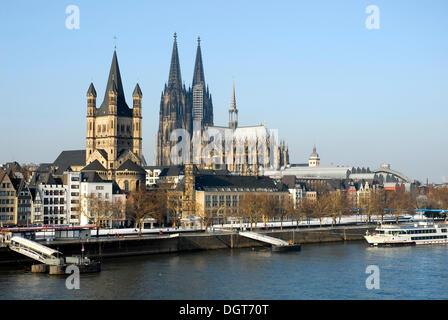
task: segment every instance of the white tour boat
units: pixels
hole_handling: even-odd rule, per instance
[[[448,244],[448,225],[444,223],[435,224],[434,222],[421,222],[415,224],[399,226],[395,225],[383,225],[379,227],[370,235],[367,230],[365,238],[370,245],[377,246],[404,246],[409,245],[432,244]]]

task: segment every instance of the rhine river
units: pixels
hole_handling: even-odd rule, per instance
[[[46,274],[32,274],[23,267],[0,267],[0,299],[201,299],[348,299],[448,299],[448,245],[436,245],[416,247],[384,248],[374,248],[361,241],[357,242],[303,245],[301,252],[271,253],[269,249],[253,249],[216,250],[175,254],[167,254],[104,260],[102,273],[96,274],[81,274],[80,290],[68,290],[65,285],[65,276],[50,276]],[[370,265],[377,265],[380,271],[379,281],[380,289],[366,289],[366,268]]]

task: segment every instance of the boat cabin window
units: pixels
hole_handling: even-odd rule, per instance
[[[441,232],[446,233],[447,231],[447,229],[441,229]]]

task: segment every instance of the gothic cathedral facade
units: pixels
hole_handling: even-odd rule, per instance
[[[176,35],[175,33],[168,82],[162,91],[159,116],[159,128],[157,137],[156,166],[169,166],[179,164],[194,163],[199,164],[195,161],[200,158],[199,168],[202,167],[218,169],[226,169],[233,172],[246,175],[256,175],[266,168],[279,169],[289,164],[289,153],[286,143],[282,142],[278,145],[274,145],[268,149],[269,158],[273,158],[270,164],[249,164],[249,159],[253,158],[260,154],[260,150],[251,150],[244,140],[256,133],[262,133],[263,144],[268,146],[273,139],[265,125],[249,126],[238,126],[238,112],[235,99],[235,89],[233,88],[231,105],[229,111],[229,127],[215,126],[213,118],[213,105],[211,96],[208,86],[205,81],[200,42],[199,37],[194,68],[192,86],[187,90],[182,82]],[[196,154],[194,146],[199,131],[199,139],[208,128],[221,132],[223,138],[225,133],[230,133],[237,141],[241,140],[243,159],[237,164],[228,164],[225,159],[235,156],[223,154],[219,155],[213,154],[209,155]],[[185,139],[185,135],[180,138],[179,133],[176,129],[183,129],[190,141],[189,157],[179,154],[171,154],[181,139]],[[199,141],[203,148],[207,141]],[[210,158],[215,158],[214,163],[210,163]],[[183,163],[178,163],[181,158]],[[216,162],[222,163],[216,166]]]

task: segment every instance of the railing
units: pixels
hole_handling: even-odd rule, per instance
[[[17,242],[12,239],[8,246],[11,250],[35,260],[36,260],[42,263],[50,265],[56,265],[61,264],[61,259],[49,254],[42,252],[37,249]],[[48,248],[36,243],[36,244],[45,248],[48,249],[53,250],[49,248]]]
[[[249,238],[263,242],[268,243],[272,245],[279,246],[287,246],[290,244],[289,243],[283,240],[276,238],[256,233],[252,232],[239,232],[239,234],[245,237]]]

